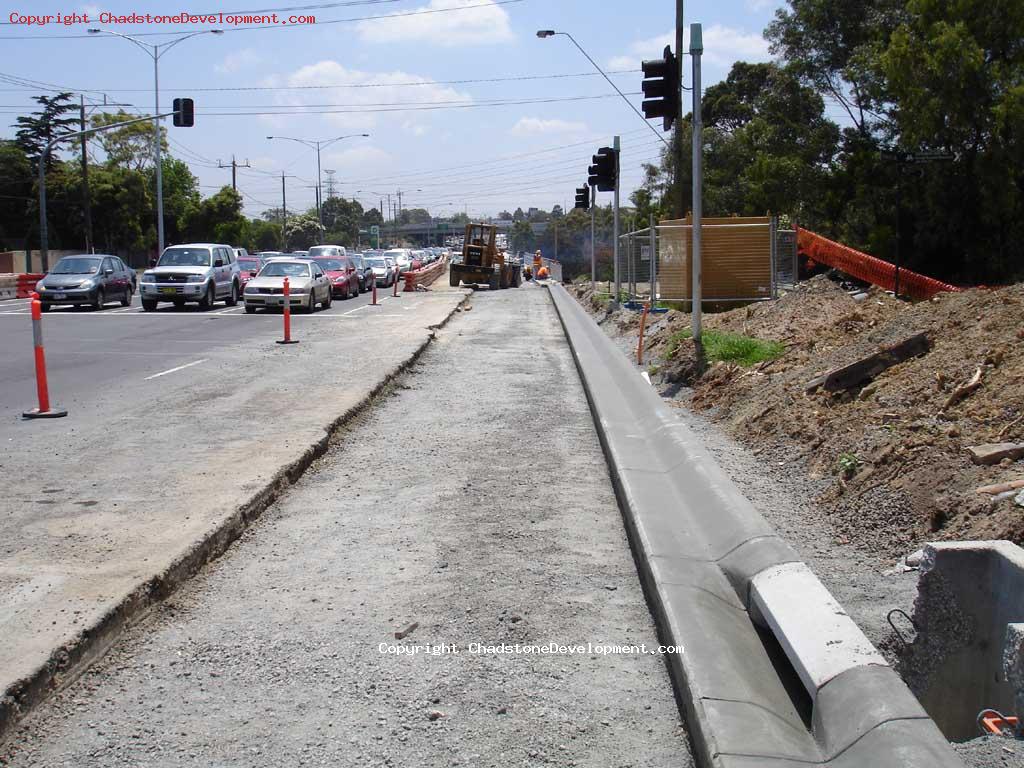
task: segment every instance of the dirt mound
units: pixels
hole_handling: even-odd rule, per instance
[[[875,288],[852,295],[825,276],[818,276],[773,302],[764,302],[704,317],[706,329],[782,344],[781,355],[749,366],[720,361],[698,366],[687,332],[690,316],[673,310],[654,317],[645,342],[651,374],[662,390],[722,423],[729,432],[771,461],[795,462],[814,476],[835,479],[818,501],[841,539],[896,555],[924,540],[1008,538],[1020,543],[1024,540],[1024,509],[1008,497],[998,499],[975,492],[978,487],[1024,477],[1024,461],[1005,460],[994,466],[974,465],[965,448],[985,443],[1024,442],[1024,285],[941,295],[912,305]],[[811,379],[922,332],[927,334],[931,350],[885,370],[868,383],[842,392],[807,391]],[[624,339],[636,336],[640,313],[624,310],[605,316],[604,327]],[[600,319],[606,314],[581,286],[576,294]],[[950,396],[977,376],[981,379],[960,399]]]

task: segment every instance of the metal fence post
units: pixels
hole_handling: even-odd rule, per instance
[[[657,240],[657,232],[654,215],[651,213],[649,221],[650,255],[650,285],[649,289],[650,299],[653,305],[657,298],[656,283]]]
[[[769,247],[770,269],[770,295],[773,299],[777,298],[778,281],[777,276],[777,217],[771,214],[769,223],[770,249]]]

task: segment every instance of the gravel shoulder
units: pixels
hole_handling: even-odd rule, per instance
[[[0,757],[5,766],[91,766],[469,765],[692,766],[687,740],[662,656],[648,655],[472,653],[471,644],[658,644],[656,631],[646,605],[582,387],[546,290],[530,287],[473,296],[471,311],[459,313],[407,374],[336,438],[327,454],[230,549],[126,635],[113,651],[76,682],[28,717]],[[459,652],[411,652],[452,643]],[[396,640],[395,633],[414,626],[406,638]]]

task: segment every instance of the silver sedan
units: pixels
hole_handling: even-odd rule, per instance
[[[257,275],[246,284],[244,293],[245,311],[252,314],[258,308],[278,308],[284,306],[283,286],[285,277],[289,278],[289,305],[310,313],[314,311],[319,302],[325,309],[331,306],[332,297],[330,281],[320,266],[314,262],[300,259],[275,259],[266,263]]]

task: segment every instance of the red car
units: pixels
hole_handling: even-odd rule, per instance
[[[346,255],[337,257],[318,257],[313,259],[325,272],[332,286],[332,295],[345,299],[351,296],[358,296],[360,292],[358,271],[352,259]]]
[[[244,288],[247,282],[259,272],[266,260],[258,256],[250,256],[239,257],[237,260],[240,270],[239,277],[240,290],[244,296]]]

